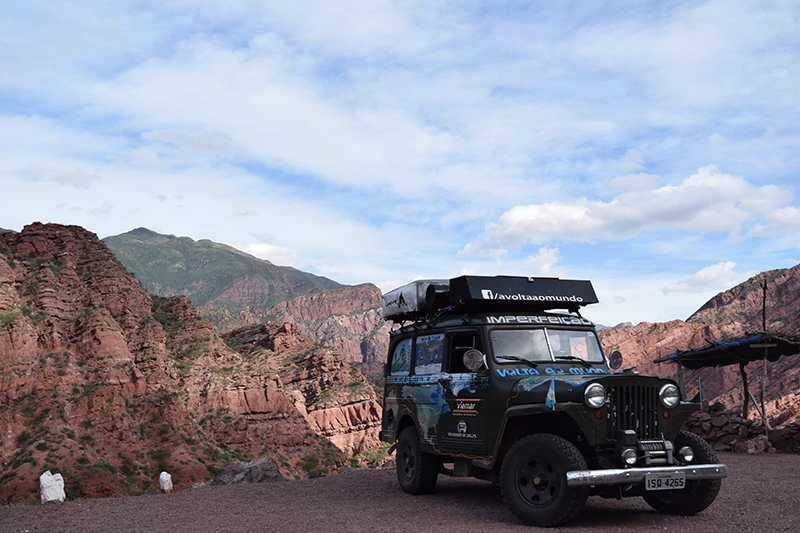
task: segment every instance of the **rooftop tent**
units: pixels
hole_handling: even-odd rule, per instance
[[[462,276],[450,279],[418,280],[383,294],[383,319],[398,322],[406,320],[421,320],[438,311],[452,309],[489,312],[494,311],[543,311],[555,309],[565,309],[575,313],[583,306],[597,303],[598,299],[589,280],[568,280],[553,278],[506,276]]]

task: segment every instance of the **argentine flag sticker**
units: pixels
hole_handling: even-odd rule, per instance
[[[546,396],[545,405],[553,410],[556,403],[555,388],[555,380],[551,379],[550,387]]]

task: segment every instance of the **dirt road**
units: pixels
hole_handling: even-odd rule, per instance
[[[529,531],[533,529],[521,525],[504,505],[499,488],[491,483],[468,479],[439,477],[436,493],[424,496],[410,496],[400,491],[393,471],[364,470],[344,472],[327,478],[259,485],[193,488],[174,493],[40,505],[0,508],[0,531],[128,532],[251,531],[354,532],[382,531],[390,532],[485,532]],[[782,454],[751,456],[721,453],[720,461],[728,465],[729,474],[715,503],[705,511],[692,517],[667,516],[656,513],[639,498],[617,501],[591,497],[582,515],[558,532],[624,532],[657,531],[683,532],[800,531],[800,454]]]

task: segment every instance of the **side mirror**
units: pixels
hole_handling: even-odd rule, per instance
[[[471,349],[464,353],[463,358],[463,363],[466,368],[473,372],[476,372],[482,369],[486,364],[485,359],[485,355],[476,349]]]
[[[623,358],[621,351],[615,350],[611,352],[608,359],[609,361],[609,367],[614,370],[618,369],[622,366]]]

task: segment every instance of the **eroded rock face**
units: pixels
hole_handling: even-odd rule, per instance
[[[35,499],[37,478],[44,470],[63,473],[68,497],[110,496],[157,488],[158,473],[168,471],[177,490],[213,476],[231,458],[256,458],[268,449],[286,478],[307,477],[311,464],[315,475],[335,471],[347,458],[326,436],[345,449],[355,449],[369,441],[370,422],[365,422],[360,404],[375,399],[367,393],[358,402],[353,394],[343,405],[320,400],[328,386],[342,381],[338,374],[351,371],[331,350],[305,354],[302,368],[292,369],[291,361],[266,357],[248,358],[225,345],[209,322],[201,318],[185,297],[153,299],[95,235],[77,226],[34,223],[20,233],[0,232],[0,433],[0,505]],[[272,343],[270,354],[312,342],[288,326]],[[310,413],[328,411],[331,416],[312,419]]]
[[[265,316],[272,323],[292,323],[298,326],[299,330],[320,343],[331,347],[347,361],[357,367],[369,378],[377,381],[382,379],[383,364],[388,348],[390,325],[383,320],[381,312],[381,292],[376,286],[369,284],[360,285],[300,296],[275,305],[267,311]]]
[[[253,365],[269,365],[276,373],[284,390],[290,391],[298,411],[302,413],[315,431],[352,455],[378,444],[381,419],[381,410],[375,390],[362,374],[348,364],[331,348],[323,346],[300,334],[298,327],[293,324],[274,325],[268,324],[238,329],[223,335],[223,339]]]

